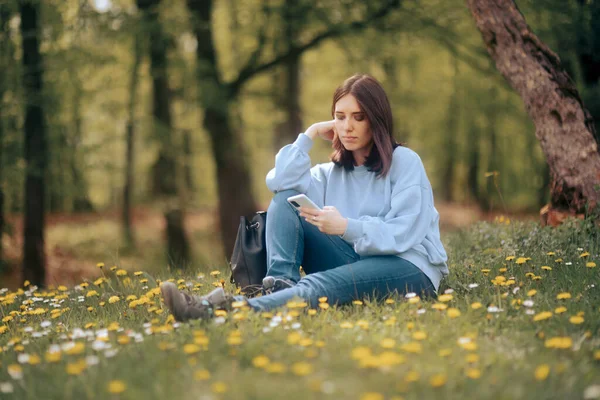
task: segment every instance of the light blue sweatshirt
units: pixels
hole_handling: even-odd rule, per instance
[[[284,146],[276,156],[275,167],[266,176],[267,187],[273,192],[292,189],[305,194],[319,206],[334,206],[348,221],[347,229],[341,238],[353,246],[356,253],[362,256],[395,255],[406,259],[422,270],[429,278],[437,291],[442,278],[448,275],[447,255],[440,239],[439,226],[439,215],[434,206],[432,189],[420,157],[413,150],[400,146],[394,150],[391,169],[385,177],[377,178],[376,173],[368,171],[364,165],[355,167],[353,171],[347,171],[342,167],[337,167],[333,162],[318,164],[311,168],[309,153],[314,141],[304,134],[300,134],[294,143]]]

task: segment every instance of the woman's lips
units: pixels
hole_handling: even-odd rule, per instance
[[[352,141],[357,140],[357,137],[344,137],[343,139],[347,141]]]

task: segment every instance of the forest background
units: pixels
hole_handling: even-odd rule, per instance
[[[0,286],[22,281],[23,215],[25,201],[24,125],[28,105],[42,106],[46,142],[40,175],[45,183],[45,216],[46,281],[53,284],[78,281],[96,262],[145,269],[189,266],[206,272],[226,262],[231,250],[239,217],[267,207],[271,196],[264,182],[277,150],[314,122],[330,119],[332,91],[346,78],[357,71],[372,74],[382,83],[390,97],[395,119],[395,138],[416,151],[424,161],[442,217],[442,229],[449,229],[481,217],[483,212],[536,216],[549,199],[550,172],[522,101],[495,68],[465,3],[459,0],[391,1],[274,1],[46,0],[36,5],[43,78],[41,96],[33,98],[23,78],[23,58],[27,53],[18,1],[10,0],[0,3],[0,198],[2,242]],[[598,120],[600,105],[598,83],[598,18],[600,7],[595,1],[521,0],[517,4],[536,35],[559,55],[592,115]],[[311,154],[312,163],[327,162],[331,150],[326,142],[318,142]]]

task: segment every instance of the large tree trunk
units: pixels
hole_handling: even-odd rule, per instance
[[[300,103],[301,92],[300,87],[300,71],[302,54],[296,53],[284,61],[283,66],[283,77],[284,81],[283,85],[277,84],[277,92],[275,97],[277,104],[282,106],[285,111],[286,119],[275,128],[274,147],[276,152],[283,146],[291,143],[296,139],[297,135],[303,131],[302,116],[302,111]],[[296,14],[301,9],[296,4],[296,0],[285,0],[285,5],[282,16],[284,33],[281,44],[285,52],[293,48],[298,37],[299,23],[299,19]]]
[[[194,28],[198,44],[197,57],[198,79],[201,93],[200,100],[204,110],[204,126],[210,136],[213,156],[215,161],[218,189],[220,227],[222,240],[226,254],[230,254],[234,246],[240,214],[250,216],[257,208],[252,188],[251,176],[247,163],[247,152],[239,135],[231,124],[230,114],[235,98],[228,93],[227,87],[223,84],[219,76],[215,49],[212,34],[212,25],[211,20],[212,0],[188,0],[188,7],[196,20]]]
[[[47,143],[43,107],[42,83],[43,79],[43,64],[40,52],[39,39],[40,35],[39,16],[40,5],[39,1],[21,1],[20,6],[22,44],[23,82],[26,103],[24,129],[24,143],[26,170],[24,215],[23,279],[29,281],[33,284],[41,287],[45,285],[45,256],[44,239],[45,217],[45,172],[47,164]]]
[[[563,67],[558,56],[542,43],[530,29],[513,0],[466,0],[489,52],[498,69],[523,99],[526,109],[536,128],[536,136],[540,142],[551,170],[552,181],[551,188],[551,208],[568,210],[574,212],[583,212],[587,206],[596,207],[600,200],[600,156],[595,138],[595,128],[590,114],[584,107],[575,86]]]
[[[3,156],[4,150],[4,128],[5,124],[4,117],[4,105],[3,101],[8,82],[5,72],[0,77],[0,271],[2,270],[3,262],[3,252],[2,239],[5,228],[5,218],[4,209],[5,205],[4,182],[4,160]],[[8,24],[11,13],[6,4],[0,4],[0,70],[7,71],[11,61],[9,57],[9,45],[10,41]]]
[[[137,91],[139,79],[139,71],[141,63],[142,54],[141,43],[141,32],[139,32],[139,25],[136,25],[134,34],[133,63],[131,71],[129,93],[130,97],[128,107],[128,119],[126,128],[125,181],[123,189],[122,222],[122,226],[124,238],[128,246],[135,246],[135,237],[132,225],[131,209],[133,188],[134,183],[133,179],[134,165],[135,111],[135,106],[137,102]]]
[[[173,266],[183,267],[189,265],[190,253],[189,245],[184,226],[185,213],[178,195],[176,152],[173,137],[171,106],[171,95],[168,83],[166,50],[168,39],[164,33],[159,20],[159,14],[158,7],[161,0],[137,0],[138,8],[142,10],[149,37],[150,47],[150,68],[153,84],[153,110],[156,138],[160,144],[158,157],[152,169],[153,179],[153,193],[164,201],[164,214],[166,225],[167,255]]]

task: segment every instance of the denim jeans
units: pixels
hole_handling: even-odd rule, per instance
[[[289,279],[297,283],[295,286],[264,296],[247,300],[250,307],[256,310],[267,311],[285,305],[289,300],[298,297],[307,301],[311,307],[316,307],[319,298],[327,297],[327,303],[340,305],[368,297],[379,300],[394,293],[399,294],[414,292],[422,296],[436,296],[435,290],[429,278],[417,267],[409,261],[393,255],[371,256],[360,256],[354,251],[353,247],[337,235],[330,235],[320,232],[318,228],[305,221],[291,204],[287,203],[287,198],[299,193],[293,190],[287,190],[276,193],[268,209],[266,229],[267,260],[268,266],[267,275]],[[306,273],[306,277],[300,278],[300,265]]]

